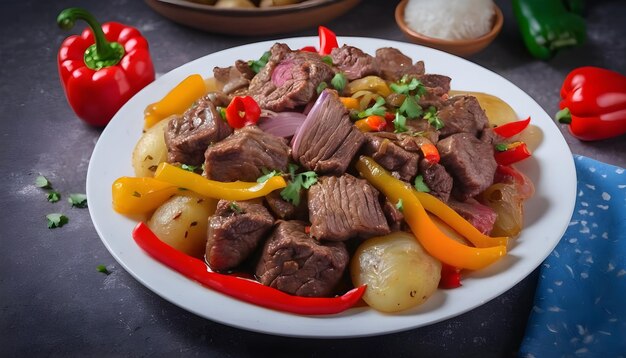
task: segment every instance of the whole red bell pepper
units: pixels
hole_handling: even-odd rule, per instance
[[[110,22],[100,25],[91,14],[81,8],[70,8],[61,12],[56,21],[62,29],[71,29],[77,20],[81,19],[87,22],[90,28],[85,29],[80,36],[74,35],[64,40],[58,53],[58,70],[68,102],[79,118],[94,126],[105,126],[119,109],[136,93],[155,79],[155,73],[148,49],[148,43],[137,29],[115,22]]]
[[[578,68],[569,73],[563,83],[560,94],[562,99],[559,106],[561,110],[557,113],[556,118],[559,122],[569,124],[569,129],[573,136],[586,141],[599,140],[618,136],[626,133],[626,77],[620,73],[597,67],[588,66]]]
[[[158,261],[185,276],[219,292],[249,303],[276,310],[303,315],[316,315],[335,314],[347,310],[359,302],[367,286],[361,286],[353,289],[341,296],[328,298],[293,296],[268,286],[263,285],[258,282],[237,276],[225,275],[209,271],[203,261],[185,254],[173,248],[159,239],[144,222],[140,222],[133,231],[132,235],[137,245]]]

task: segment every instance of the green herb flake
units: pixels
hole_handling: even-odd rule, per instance
[[[408,130],[406,126],[406,117],[400,114],[400,112],[396,112],[396,115],[394,120],[392,121],[394,126],[394,132],[396,133],[400,133],[407,132]]]
[[[400,94],[409,95],[412,91],[417,97],[421,97],[426,91],[425,86],[417,79],[412,77],[409,82],[408,75],[404,75],[398,82],[390,84],[390,89],[394,92]]]
[[[86,208],[87,206],[87,197],[85,194],[79,193],[73,193],[69,195],[68,201],[73,207],[82,208]]]
[[[342,92],[346,85],[347,81],[347,80],[344,74],[339,72],[340,73],[335,74],[331,81],[331,84],[335,90],[336,89],[338,92]]]
[[[199,167],[199,166],[184,164],[182,164],[181,167],[181,169],[191,172],[195,172]]]
[[[61,227],[69,222],[69,218],[64,215],[59,213],[53,213],[46,215],[47,223],[48,228],[51,229]]]
[[[424,116],[424,119],[426,119],[430,125],[434,127],[437,131],[444,127],[444,123],[443,122],[437,115],[437,111],[436,107],[432,106],[430,106]]]
[[[259,73],[260,71],[267,63],[269,61],[270,53],[271,52],[267,51],[263,53],[263,55],[257,60],[252,60],[248,61],[248,64],[252,70],[256,73]]]
[[[60,193],[54,190],[47,193],[46,197],[48,201],[52,203],[57,202],[60,200]]]
[[[417,175],[415,178],[414,182],[414,186],[417,191],[422,192],[426,192],[426,193],[430,192],[430,188],[424,183],[424,179],[422,175]]]
[[[503,152],[508,150],[508,145],[504,143],[500,143],[495,145],[495,149],[500,152]]]
[[[45,176],[41,175],[39,175],[35,180],[35,186],[41,188],[45,189],[49,189],[52,187],[50,182]]]
[[[404,208],[403,207],[403,200],[401,199],[399,199],[395,206],[397,210],[398,209],[401,212],[403,212]]]
[[[323,56],[322,59],[323,62],[330,66],[333,66],[333,60],[331,56],[327,55],[325,56]]]
[[[234,201],[230,203],[229,208],[232,212],[239,214],[241,214],[243,211]]]
[[[385,101],[383,97],[378,97],[376,100],[375,104],[371,107],[359,113],[358,116],[360,118],[365,118],[369,116],[374,115],[384,116],[386,112],[386,110],[384,106],[385,105]]]
[[[297,174],[294,173],[297,168],[296,164],[295,166],[290,164],[289,168],[290,170],[290,174],[292,179],[288,182],[286,187],[282,190],[280,194],[282,198],[286,201],[290,202],[296,206],[300,205],[300,193],[303,188],[308,189],[317,182],[317,174],[313,171],[309,171]]]
[[[105,265],[98,265],[96,268],[98,272],[102,273],[106,275],[108,275],[112,273],[107,269]]]
[[[326,82],[322,82],[317,86],[316,91],[318,95],[325,89],[329,86],[328,85]]]
[[[216,110],[220,116],[223,121],[227,121],[226,118],[226,111],[224,107],[218,106],[217,105]]]
[[[259,183],[263,183],[267,181],[272,177],[280,175],[280,173],[279,172],[275,170],[269,171],[267,169],[263,168],[262,170],[264,174],[264,175],[258,178],[257,181]]]
[[[418,118],[423,114],[423,110],[421,106],[417,103],[416,99],[412,96],[407,96],[400,107],[399,111],[405,114],[409,118]]]
[[[133,196],[139,198],[141,198],[142,195],[140,195],[142,194],[136,191],[134,191],[132,195]]]

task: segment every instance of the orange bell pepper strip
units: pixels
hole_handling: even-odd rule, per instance
[[[365,179],[375,187],[386,195],[391,202],[403,201],[403,213],[406,221],[416,238],[429,254],[446,264],[462,269],[478,270],[485,267],[497,261],[507,253],[507,247],[503,245],[485,248],[470,247],[452,239],[444,234],[429,217],[426,211],[415,194],[415,190],[410,185],[395,178],[375,162],[372,158],[361,156],[357,162],[356,168]]]
[[[144,112],[144,129],[148,129],[160,121],[172,115],[178,115],[182,114],[207,92],[207,87],[205,82],[201,75],[194,74],[187,77],[169,92],[159,101],[151,104],[147,106]]]
[[[427,211],[435,215],[478,248],[482,248],[498,246],[506,246],[508,242],[509,237],[491,237],[483,234],[470,223],[450,207],[435,197],[425,192],[414,191],[413,193]]]
[[[205,197],[232,201],[239,200],[248,200],[261,197],[267,195],[272,191],[286,187],[286,181],[280,176],[275,176],[262,183],[237,181],[235,182],[221,182],[208,179],[198,174],[184,170],[173,165],[164,162],[159,164],[155,173],[154,179],[168,183],[177,187],[187,189]]]
[[[178,187],[168,183],[160,181],[150,177],[120,177],[112,184],[112,195],[113,207],[116,212],[125,215],[137,215],[146,214],[156,209],[164,202],[179,191]]]
[[[347,109],[351,109],[358,110],[359,108],[359,102],[356,98],[348,97],[339,97],[339,98],[342,103]]]

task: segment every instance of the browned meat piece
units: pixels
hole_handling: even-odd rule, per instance
[[[461,202],[454,200],[449,200],[448,205],[469,222],[483,234],[489,235],[494,225],[497,215],[494,210],[487,206],[483,205],[474,199],[468,199],[467,201]]]
[[[344,173],[354,156],[365,141],[364,135],[351,123],[345,107],[338,98],[336,92],[326,89],[321,94],[302,125],[292,144],[292,155],[295,161],[299,163],[307,170],[313,170],[320,174],[327,174],[340,175]]]
[[[206,252],[206,259],[210,267],[215,270],[222,271],[232,269],[239,265],[251,255],[273,226],[274,220],[268,210],[261,203],[249,201],[233,201],[219,200],[215,214],[209,217]]]
[[[275,217],[286,220],[308,220],[308,209],[306,204],[306,200],[301,200],[299,205],[296,206],[289,202],[284,200],[279,193],[283,190],[281,189],[272,192],[265,197],[265,201],[268,207]],[[301,195],[301,199],[305,195],[304,191]]]
[[[406,150],[394,142],[398,140],[395,134],[387,132],[381,132],[377,133],[365,133],[366,141],[363,148],[365,154],[372,157],[375,161],[386,169],[397,174],[398,178],[405,181],[409,181],[417,174],[420,155],[418,154],[419,148],[412,152]]]
[[[389,47],[385,48],[379,48],[376,52],[376,62],[380,69],[381,77],[387,80],[395,82],[402,78],[405,75],[413,75],[418,76],[424,74],[424,63],[420,61],[414,64],[413,63],[411,58],[405,55],[397,49]]]
[[[430,194],[438,198],[444,202],[448,202],[453,185],[453,179],[450,174],[446,171],[445,167],[437,163],[432,163],[424,159],[422,159],[419,164],[419,169],[420,173],[423,177],[423,181],[430,190]]]
[[[345,75],[347,79],[351,81],[360,78],[370,75],[379,75],[379,68],[378,64],[372,56],[355,47],[344,45],[342,47],[333,49],[330,55],[332,57],[333,63],[337,68],[341,72]]]
[[[263,173],[263,169],[286,172],[289,160],[290,150],[284,139],[262,131],[255,126],[246,126],[220,142],[210,146],[205,153],[205,174],[210,179],[226,182],[237,181],[256,181]]]
[[[279,221],[277,226],[266,242],[262,251],[261,258],[256,269],[256,275],[261,283],[293,295],[315,297],[332,296],[335,287],[341,279],[349,260],[348,252],[342,242],[329,242],[321,243],[305,233],[305,223],[298,221]]]
[[[484,111],[475,97],[471,96],[456,96],[447,100],[437,114],[439,118],[443,121],[444,126],[440,131],[440,137],[446,137],[452,134],[464,132],[469,133],[477,138],[485,128],[488,127],[488,120]]]
[[[168,126],[165,132],[165,140],[168,152],[168,162],[173,163],[177,162],[192,165],[200,165],[203,161],[203,155],[209,144],[218,142],[225,138],[232,133],[231,127],[223,121],[216,109],[216,105],[214,101],[219,101],[218,106],[224,100],[222,96],[214,94],[208,94],[197,102],[193,107],[189,109],[181,116],[177,116],[170,119]]]
[[[223,93],[230,94],[245,89],[249,86],[251,80],[255,74],[245,61],[237,60],[234,66],[230,66],[225,68],[215,67],[213,70],[214,77],[223,84]]]
[[[390,230],[380,205],[378,191],[363,179],[358,179],[348,174],[344,174],[340,177],[321,177],[318,182],[309,189],[308,194],[309,219],[311,223],[311,235],[319,240],[343,241],[355,237],[368,237],[388,234]]]
[[[454,180],[453,194],[458,200],[463,201],[475,196],[483,191],[493,183],[494,176],[497,166],[494,156],[494,150],[492,145],[482,142],[471,134],[467,133],[456,133],[438,142],[437,147],[441,157],[441,162],[452,176]]]
[[[391,231],[399,231],[402,229],[402,225],[404,217],[403,213],[396,207],[396,205],[387,200],[385,200],[382,206],[382,210],[388,222]]]
[[[316,89],[320,83],[330,81],[334,75],[332,68],[322,61],[321,57],[316,53],[301,51],[291,51],[286,44],[274,44],[270,50],[271,54],[267,64],[250,82],[249,93],[259,104],[261,108],[276,111],[281,111],[309,103],[317,94]]]
[[[434,106],[437,108],[441,108],[447,99],[449,90],[450,92],[450,86],[451,78],[447,76],[436,74],[425,74],[417,77],[426,88],[426,93],[420,98],[419,103],[423,108],[427,108],[430,106]]]

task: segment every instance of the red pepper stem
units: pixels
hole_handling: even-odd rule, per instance
[[[97,70],[106,67],[113,66],[120,62],[124,55],[124,49],[122,45],[116,42],[108,42],[100,24],[93,15],[81,8],[74,7],[63,10],[57,17],[57,22],[60,28],[68,30],[73,27],[77,19],[84,20],[88,24],[92,31],[95,40],[95,44],[89,47],[85,52],[84,59],[86,64],[90,69]]]
[[[571,124],[572,120],[571,112],[570,111],[568,107],[566,107],[556,113],[555,118],[559,123],[567,124]]]

